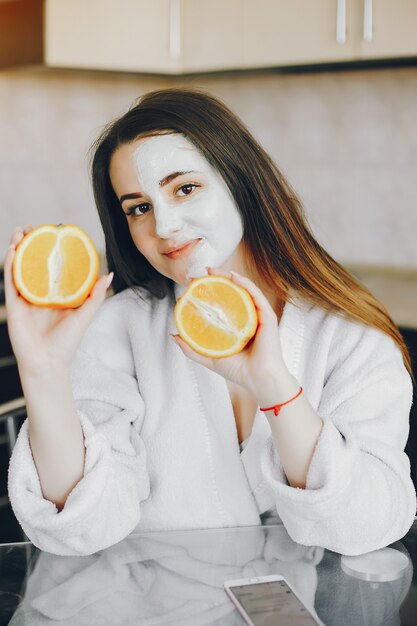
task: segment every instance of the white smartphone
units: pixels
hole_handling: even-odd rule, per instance
[[[281,575],[271,575],[242,579],[225,581],[224,586],[225,591],[237,609],[249,626],[325,626],[318,617],[314,617],[310,611],[286,580]]]

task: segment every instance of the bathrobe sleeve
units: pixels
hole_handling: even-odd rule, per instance
[[[146,455],[140,432],[145,410],[134,372],[128,334],[123,324],[123,310],[120,304],[112,307],[111,298],[104,303],[88,329],[72,363],[71,376],[73,393],[84,436],[85,464],[83,477],[69,494],[63,509],[59,512],[54,503],[44,498],[29,442],[27,419],[20,430],[9,466],[9,496],[13,510],[26,535],[39,549],[60,555],[88,555],[116,543],[128,535],[137,525],[140,519],[140,504],[149,494],[149,480],[146,468]],[[58,406],[56,419],[60,419]]]
[[[404,536],[412,524],[416,510],[416,496],[410,474],[410,462],[404,451],[409,429],[409,415],[412,399],[412,386],[411,379],[403,363],[401,352],[389,337],[376,330],[344,322],[344,326],[338,329],[338,341],[329,349],[338,354],[333,367],[327,374],[317,411],[324,423],[309,469],[305,489],[289,487],[271,436],[262,452],[261,465],[265,481],[273,493],[278,513],[292,538],[297,542],[307,545],[318,545],[343,554],[354,555],[384,547]]]

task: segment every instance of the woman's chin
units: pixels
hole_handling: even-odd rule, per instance
[[[188,270],[186,274],[186,275],[188,281],[194,278],[198,278],[204,276],[208,274],[206,267],[202,267],[202,268]]]
[[[191,264],[187,265],[185,264],[182,268],[178,267],[176,271],[174,276],[172,276],[173,280],[180,285],[187,286],[192,279],[208,275],[207,268],[203,265]]]
[[[181,270],[180,269],[172,275],[171,276],[172,280],[179,285],[186,287],[194,276],[191,276],[188,272],[187,268],[185,268]]]

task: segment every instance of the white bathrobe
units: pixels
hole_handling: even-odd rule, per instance
[[[296,377],[310,402],[324,422],[307,477],[306,490],[289,486],[274,445],[266,416],[258,410],[251,436],[241,453],[232,406],[225,379],[187,358],[168,334],[175,331],[172,302],[167,297],[161,301],[143,302],[130,289],[106,299],[87,331],[73,361],[71,373],[74,396],[85,439],[86,457],[83,477],[70,493],[60,513],[52,502],[44,499],[29,443],[27,420],[20,431],[9,466],[9,496],[15,514],[29,539],[42,550],[61,555],[88,555],[118,542],[134,530],[189,529],[255,525],[261,524],[260,514],[274,507],[293,540],[304,545],[318,545],[343,554],[357,554],[380,548],[402,537],[412,524],[417,508],[408,457],[403,452],[408,435],[412,385],[398,348],[390,338],[376,330],[329,313],[300,300],[286,304],[279,326],[284,359],[290,372]]]

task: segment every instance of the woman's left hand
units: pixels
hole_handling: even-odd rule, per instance
[[[219,374],[228,380],[245,388],[255,396],[260,385],[267,379],[279,378],[287,370],[282,356],[277,315],[260,289],[248,278],[235,273],[227,273],[209,267],[208,273],[212,275],[220,275],[229,277],[232,281],[246,289],[251,296],[255,305],[258,317],[258,327],[255,335],[241,352],[232,356],[216,359],[203,356],[196,352],[184,342],[178,334],[172,336],[185,355],[192,360]]]

